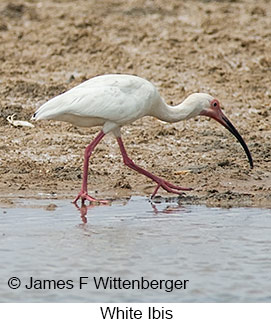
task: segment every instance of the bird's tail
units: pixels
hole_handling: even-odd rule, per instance
[[[30,120],[32,121],[36,121],[37,110],[32,116]]]
[[[51,108],[51,100],[45,103],[37,109],[35,113],[32,115],[31,120],[36,121],[43,119],[53,119],[53,118],[55,114],[55,110]]]

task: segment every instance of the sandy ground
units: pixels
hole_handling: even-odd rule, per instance
[[[255,167],[251,171],[244,151],[234,137],[218,124],[203,117],[174,124],[164,124],[153,118],[147,117],[123,128],[123,138],[130,156],[141,166],[179,185],[193,187],[180,201],[227,207],[236,206],[271,206],[271,115],[270,110],[271,88],[271,4],[269,0],[249,1],[164,1],[116,0],[40,1],[31,0],[27,1],[0,1],[0,151],[0,203],[12,203],[12,197],[40,197],[57,193],[57,198],[74,198],[80,189],[84,147],[93,139],[99,128],[86,129],[59,122],[43,121],[36,123],[34,128],[14,127],[5,119],[16,112],[16,119],[29,120],[36,108],[49,99],[98,74],[115,73],[136,74],[153,82],[168,103],[177,104],[192,92],[207,92],[220,100],[225,113],[243,136],[253,156]],[[151,181],[124,166],[115,139],[107,135],[92,156],[89,177],[89,192],[98,198],[114,198],[151,194],[155,186]],[[171,195],[160,189],[159,194],[166,197]]]

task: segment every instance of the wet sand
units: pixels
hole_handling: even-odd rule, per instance
[[[14,197],[35,198],[48,194],[60,199],[65,198],[72,199],[80,191],[84,147],[93,139],[99,128],[85,129],[58,122],[44,121],[36,123],[34,128],[16,128],[7,122],[6,117],[15,113],[18,120],[29,120],[36,108],[49,99],[95,75],[110,73],[126,73],[139,75],[153,82],[169,104],[177,104],[192,92],[207,92],[220,100],[226,114],[243,136],[253,156],[255,167],[251,171],[244,152],[234,137],[218,124],[203,117],[175,124],[164,124],[153,118],[147,117],[123,128],[123,138],[129,153],[137,164],[177,184],[195,189],[181,198],[185,202],[215,206],[271,206],[271,173],[270,169],[271,133],[270,125],[271,71],[271,5],[269,1],[188,1],[121,1],[34,1],[1,1],[0,8],[0,136],[1,140],[0,147],[0,205],[11,205]],[[108,135],[97,148],[91,160],[89,189],[91,194],[101,198],[120,198],[135,195],[150,195],[155,186],[151,181],[123,166],[116,140]],[[158,193],[166,197],[171,195],[160,189]]]

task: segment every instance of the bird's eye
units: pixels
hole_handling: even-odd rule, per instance
[[[217,100],[213,100],[211,103],[211,104],[214,108],[219,107],[219,104]]]

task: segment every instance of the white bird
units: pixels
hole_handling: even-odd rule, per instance
[[[101,140],[107,133],[112,132],[116,137],[123,159],[124,164],[136,171],[152,179],[157,185],[152,195],[152,199],[160,187],[171,193],[181,194],[181,191],[190,190],[190,188],[186,188],[172,184],[165,180],[136,165],[128,156],[121,137],[121,127],[145,116],[152,116],[164,121],[172,123],[191,118],[200,115],[211,117],[220,123],[232,133],[238,140],[246,152],[251,168],[253,168],[253,161],[248,148],[241,136],[221,110],[219,101],[208,94],[202,93],[195,93],[190,95],[180,104],[176,106],[168,106],[160,95],[156,87],[150,82],[137,76],[121,74],[111,74],[94,77],[71,89],[64,93],[53,98],[41,106],[31,118],[35,120],[48,119],[69,122],[77,126],[87,127],[102,126],[102,129],[94,140],[85,148],[83,175],[82,187],[80,192],[73,202],[75,203],[79,199],[93,201],[99,201],[88,194],[87,183],[89,159],[94,149]],[[106,201],[99,200],[104,204]]]

